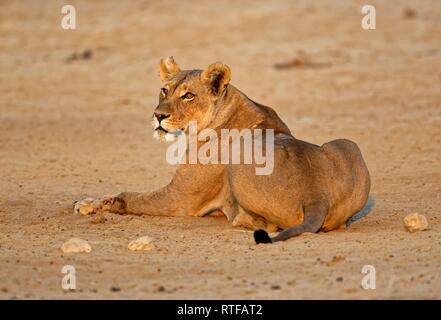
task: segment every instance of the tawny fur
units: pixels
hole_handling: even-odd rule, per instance
[[[370,188],[369,173],[359,149],[355,143],[342,139],[332,141],[319,146],[296,139],[274,110],[253,101],[229,83],[231,76],[230,69],[222,63],[211,64],[206,70],[180,70],[172,57],[160,61],[159,73],[163,84],[155,114],[165,115],[158,125],[157,115],[153,117],[154,133],[158,139],[169,140],[177,130],[185,131],[190,120],[197,120],[198,130],[213,128],[218,132],[222,129],[273,129],[275,134],[274,170],[271,175],[255,175],[255,165],[195,164],[180,164],[171,182],[162,189],[152,192],[126,192],[103,200],[103,205],[94,211],[106,210],[123,214],[176,216],[202,216],[214,211],[221,211],[233,225],[272,231],[288,229],[272,239],[272,241],[284,240],[303,232],[329,231],[340,227],[366,204]],[[183,98],[187,92],[193,93],[188,100]]]

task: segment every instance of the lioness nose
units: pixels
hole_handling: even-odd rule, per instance
[[[168,118],[169,117],[171,116],[168,114],[159,113],[155,112],[154,115],[157,119],[159,123],[164,119]]]

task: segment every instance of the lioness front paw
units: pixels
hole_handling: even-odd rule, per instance
[[[79,213],[85,215],[95,214],[98,213],[103,206],[103,201],[99,199],[87,198],[74,202],[74,211],[75,213]]]
[[[86,215],[94,214],[107,211],[117,213],[125,213],[125,201],[118,196],[107,196],[100,199],[87,198],[74,202],[74,212]]]

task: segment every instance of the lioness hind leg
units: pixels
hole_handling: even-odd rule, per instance
[[[338,227],[337,228],[336,230],[339,231],[344,231],[348,228],[347,227],[346,223],[344,223]]]
[[[240,210],[240,212],[234,219],[232,223],[233,226],[238,227],[242,227],[247,228],[253,230],[262,229],[267,231],[268,232],[274,232],[278,230],[278,227],[274,224],[266,221],[265,219],[249,214],[242,210]]]

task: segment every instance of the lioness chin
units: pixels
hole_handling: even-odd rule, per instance
[[[159,74],[163,84],[159,96],[159,104],[154,112],[152,120],[154,136],[160,140],[170,141],[188,130],[189,121],[196,121],[198,131],[209,128],[219,132],[223,129],[272,129],[274,133],[274,168],[272,173],[267,175],[255,175],[256,163],[246,164],[179,164],[172,181],[162,189],[152,192],[124,192],[115,196],[94,200],[84,200],[75,204],[76,211],[87,213],[106,211],[122,214],[180,216],[203,216],[216,211],[222,212],[232,224],[256,230],[254,236],[257,243],[267,243],[284,240],[306,232],[330,231],[345,225],[348,220],[365,206],[370,192],[370,176],[359,149],[355,143],[342,139],[332,141],[319,146],[296,139],[274,110],[253,101],[229,83],[231,78],[230,67],[221,63],[214,63],[204,70],[181,70],[172,57],[160,61]],[[272,238],[266,233],[284,229]]]

